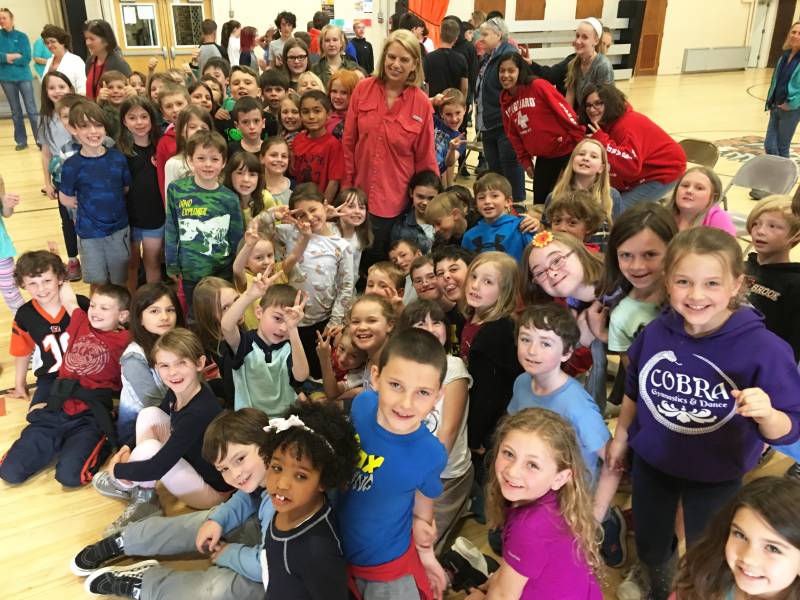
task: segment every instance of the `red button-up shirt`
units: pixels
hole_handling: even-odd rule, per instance
[[[369,78],[359,83],[351,97],[342,140],[345,160],[345,175],[342,187],[356,186],[365,191],[369,200],[369,212],[379,217],[391,218],[403,213],[409,202],[407,186],[414,174],[424,170],[438,171],[434,143],[434,133],[431,102],[423,91],[414,86],[407,86],[389,109],[383,84],[378,78]]]

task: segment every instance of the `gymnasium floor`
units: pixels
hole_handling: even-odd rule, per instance
[[[50,468],[20,486],[9,486],[0,481],[0,595],[4,600],[47,599],[73,600],[86,597],[80,579],[70,574],[68,562],[78,549],[97,540],[105,525],[117,517],[124,506],[121,502],[99,496],[91,487],[66,492],[53,478]],[[716,169],[725,185],[748,156],[760,153],[767,121],[763,106],[771,72],[767,70],[750,70],[741,72],[677,76],[643,77],[619,83],[637,110],[646,114],[677,139],[694,137],[718,142],[722,155]],[[11,122],[3,119],[0,124],[0,172],[5,180],[7,191],[21,194],[22,200],[16,214],[5,223],[18,252],[46,248],[48,240],[56,241],[65,255],[56,203],[41,194],[42,172],[40,156],[34,144],[25,152],[14,152]],[[26,406],[20,400],[3,400],[0,395],[0,455],[10,446],[25,422]],[[13,386],[13,360],[7,353],[12,316],[4,305],[0,309],[0,359],[3,369],[0,379],[0,394]],[[753,205],[743,189],[734,189],[729,196],[731,211],[747,214]],[[486,551],[485,528],[468,519],[461,532]],[[772,474],[782,473],[790,464],[787,458],[777,457],[760,471]],[[163,492],[161,496],[169,515],[185,509]],[[202,568],[205,562],[200,560],[164,561],[185,568]],[[606,587],[606,598],[611,598],[620,573],[610,572]],[[77,290],[86,293],[82,283]]]

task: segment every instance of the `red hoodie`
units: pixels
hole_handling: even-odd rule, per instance
[[[584,137],[584,127],[580,125],[577,116],[569,104],[553,85],[540,77],[527,84],[518,86],[514,95],[505,90],[501,91],[500,100],[502,117],[504,129],[515,151],[518,160],[526,170],[532,167],[532,158],[536,156],[547,158],[555,158],[570,154],[579,140]]]
[[[165,165],[168,159],[176,154],[176,143],[175,128],[174,124],[170,124],[159,140],[156,149],[155,157],[159,190],[162,195],[162,200],[166,201],[165,194]]]
[[[319,37],[321,30],[314,28],[307,30],[311,39],[309,47],[308,52],[312,54],[320,54],[319,41]]]
[[[591,136],[604,145],[608,154],[611,186],[620,191],[625,191],[646,182],[657,181],[666,184],[679,179],[686,170],[686,156],[680,145],[668,134],[646,116],[633,110],[631,105],[627,104],[625,114],[612,123],[602,125],[606,128],[595,133]]]

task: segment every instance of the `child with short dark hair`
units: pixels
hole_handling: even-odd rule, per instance
[[[473,258],[472,254],[460,246],[446,245],[434,252],[432,257],[437,281],[442,293],[441,301],[445,310],[448,323],[451,353],[460,357],[460,341],[465,319],[459,308],[464,295],[464,286],[468,269]]]
[[[585,243],[589,248],[604,252],[607,241],[608,233],[607,226],[603,231],[599,231],[602,226],[607,223],[607,219],[601,208],[595,201],[591,193],[586,190],[576,189],[567,191],[552,198],[545,208],[544,213],[544,221],[550,225],[552,231],[568,233]]]
[[[302,95],[300,103],[300,116],[305,130],[293,138],[292,145],[293,160],[290,170],[291,175],[297,183],[314,182],[323,193],[327,202],[333,203],[344,175],[344,155],[341,142],[326,131],[327,118],[332,109],[330,100],[325,93],[317,90],[311,90]]]
[[[175,141],[175,153],[166,162],[164,168],[164,180],[162,193],[166,199],[166,191],[171,183],[192,175],[192,171],[188,161],[186,150],[188,140],[196,133],[200,131],[213,131],[213,122],[208,111],[197,105],[189,105],[182,110],[179,115],[174,127]]]
[[[434,113],[434,137],[436,154],[442,185],[446,187],[453,184],[455,177],[454,167],[457,159],[466,155],[466,141],[465,136],[461,131],[462,124],[467,110],[466,98],[460,90],[453,88],[447,88],[441,94],[441,98],[438,103],[438,112]]]
[[[512,189],[509,180],[501,175],[489,172],[475,182],[474,187],[477,208],[482,218],[475,226],[466,231],[462,239],[462,247],[476,253],[494,250],[507,253],[519,261],[525,248],[532,238],[532,233],[520,231],[520,225],[524,218],[508,214],[512,201]]]
[[[373,264],[369,267],[365,291],[366,294],[374,294],[382,296],[388,299],[395,305],[399,304],[402,306],[406,276],[398,266],[389,261],[381,261]]]
[[[426,221],[433,226],[435,235],[432,247],[433,251],[446,244],[460,246],[465,231],[476,224],[479,217],[462,201],[457,193],[453,191],[445,191],[435,196],[426,207],[425,214]]]
[[[265,120],[265,137],[267,138],[278,135],[279,127],[280,106],[283,99],[290,89],[288,77],[279,69],[268,69],[261,74],[259,78],[259,86],[261,90],[262,99],[265,104],[266,108],[264,112]]]
[[[408,194],[411,206],[401,219],[396,222],[392,228],[390,237],[391,243],[401,239],[413,240],[423,254],[427,254],[431,248],[434,236],[434,228],[426,219],[425,215],[428,204],[436,195],[442,192],[442,185],[438,174],[429,170],[417,172],[409,181]]]
[[[288,285],[273,283],[283,276],[282,270],[269,276],[270,268],[254,278],[247,289],[223,315],[220,323],[223,336],[235,357],[232,364],[235,387],[235,408],[253,406],[272,416],[278,415],[297,399],[294,388],[299,386],[309,375],[307,358],[298,331],[298,324],[303,319],[307,295]],[[260,302],[255,314],[258,320],[258,329],[240,331],[239,324],[247,308],[260,297]]]
[[[245,408],[235,412],[226,411],[219,414],[210,422],[203,437],[201,455],[205,462],[214,466],[226,483],[237,490],[227,501],[213,508],[170,517],[154,516],[129,523],[122,529],[79,551],[72,560],[71,569],[76,576],[88,576],[84,585],[87,592],[99,595],[120,595],[141,600],[169,597],[203,595],[211,586],[220,593],[215,598],[230,600],[263,596],[262,567],[259,556],[263,551],[264,536],[275,512],[265,488],[268,456],[263,452],[267,439],[268,416],[255,408]],[[197,552],[208,557],[213,565],[204,570],[180,571],[161,566],[153,559],[120,567],[106,567],[111,563],[129,556],[147,557],[184,555]]]
[[[79,250],[84,281],[94,286],[109,282],[119,285],[126,285],[128,277],[128,264],[130,257],[128,215],[125,197],[131,182],[131,176],[125,156],[114,148],[106,148],[103,144],[108,127],[106,117],[102,109],[94,103],[84,102],[75,105],[70,109],[69,122],[81,146],[80,152],[67,159],[62,167],[59,201],[68,208],[77,209],[76,230],[79,240]]]
[[[239,139],[231,139],[228,143],[228,158],[241,151],[245,151],[258,156],[260,151],[265,124],[262,103],[257,99],[246,96],[237,100],[231,112],[233,122],[240,135],[235,136]]]
[[[446,353],[441,343],[429,332],[412,328],[393,336],[387,343],[377,363],[370,368],[373,391],[365,391],[352,400],[351,419],[361,445],[361,457],[347,490],[340,496],[337,507],[344,554],[349,566],[350,589],[360,597],[371,598],[372,590],[379,589],[388,597],[412,597],[416,588],[423,598],[444,590],[444,574],[434,555],[434,499],[443,492],[440,475],[447,462],[447,453],[441,442],[421,424],[442,395],[442,384],[447,371]]]
[[[124,74],[118,71],[111,70],[103,73],[99,80],[100,87],[96,101],[106,115],[108,126],[108,136],[115,140],[118,138],[120,131],[120,119],[119,110],[122,103],[129,95],[128,91],[133,91],[133,88],[129,88],[128,79]]]
[[[404,273],[405,279],[403,286],[404,290],[403,303],[408,304],[416,299],[416,292],[411,280],[410,272],[411,264],[415,258],[423,255],[420,249],[414,241],[409,239],[399,239],[391,244],[389,251],[389,259]]]
[[[230,278],[235,249],[243,235],[242,217],[238,195],[220,184],[218,180],[225,163],[226,144],[221,135],[215,132],[200,131],[187,142],[186,154],[196,175],[171,183],[167,191],[165,242],[165,259],[168,275],[174,279],[181,279],[190,315],[192,295],[197,282],[208,275],[219,275],[225,278]]]
[[[58,458],[55,469],[55,479],[67,487],[78,487],[89,482],[110,453],[116,439],[111,413],[113,395],[121,389],[119,360],[130,339],[124,325],[127,320],[130,295],[124,287],[108,284],[97,286],[87,312],[82,309],[69,283],[63,281],[63,264],[58,295],[63,309],[71,318],[60,340],[44,341],[43,348],[55,349],[50,344],[64,343],[63,359],[58,366],[58,375],[45,394],[35,396],[36,402],[28,411],[27,424],[0,464],[0,478],[11,484],[22,483]],[[52,281],[44,288],[52,294]],[[47,304],[55,303],[53,298]]]

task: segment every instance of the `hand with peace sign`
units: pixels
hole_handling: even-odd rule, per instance
[[[307,293],[298,289],[294,306],[284,308],[285,322],[287,326],[290,330],[296,330],[299,324],[302,320],[305,314],[304,310],[309,298]]]

